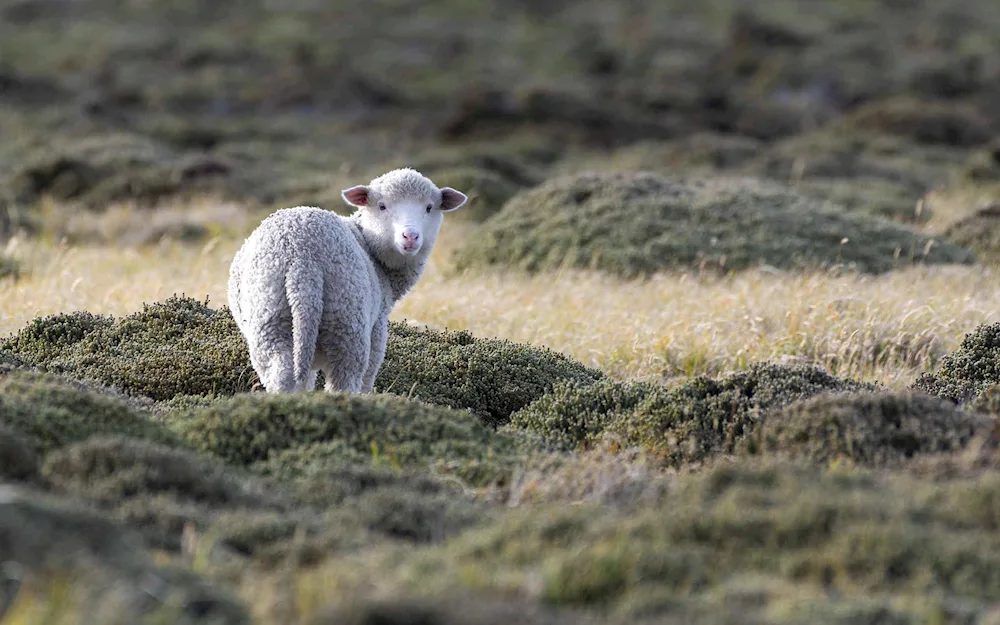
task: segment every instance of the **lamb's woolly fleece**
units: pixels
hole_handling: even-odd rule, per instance
[[[391,211],[379,211],[375,197],[403,203],[440,201],[441,191],[429,180],[413,170],[398,170],[371,181],[369,204],[346,218],[316,207],[296,207],[279,210],[264,220],[248,238],[233,259],[228,287],[229,305],[237,325],[247,341],[252,365],[269,393],[313,389],[317,370],[324,370],[325,389],[370,392],[384,357],[388,335],[388,316],[394,304],[418,282],[443,217],[439,210],[426,215],[424,245],[416,255],[404,256],[392,246]]]

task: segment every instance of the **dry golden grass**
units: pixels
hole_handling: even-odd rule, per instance
[[[77,247],[13,240],[8,247],[13,255],[22,261],[25,274],[18,280],[6,280],[0,283],[0,333],[5,334],[15,331],[36,316],[80,310],[119,315],[126,314],[140,308],[143,302],[155,302],[176,293],[203,299],[207,294],[213,306],[224,304],[229,260],[236,247],[235,243],[213,239],[200,246],[189,246],[168,242],[144,248],[122,247]]]
[[[979,324],[997,321],[1000,311],[1000,276],[994,270],[970,267],[914,268],[879,277],[823,274],[780,274],[760,270],[724,277],[666,274],[644,282],[624,282],[610,277],[579,272],[534,277],[494,274],[454,275],[446,259],[471,226],[456,222],[445,226],[427,272],[415,290],[398,305],[392,316],[440,327],[465,328],[477,335],[496,336],[548,346],[622,378],[666,379],[683,375],[724,372],[764,359],[814,362],[836,374],[880,381],[897,388],[909,384],[919,372],[932,369],[938,359]],[[224,305],[229,262],[241,239],[222,236],[194,246],[167,241],[148,247],[75,247],[16,240],[7,247],[25,266],[27,274],[19,280],[0,280],[0,334],[7,335],[39,315],[76,310],[122,315],[175,293],[208,300],[212,306]]]

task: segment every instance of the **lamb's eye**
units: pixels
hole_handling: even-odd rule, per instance
[[[427,213],[430,213],[432,210],[433,206],[432,204],[428,204],[426,207]]]
[[[386,210],[386,206],[384,202],[379,202],[379,204],[378,205],[380,210]]]

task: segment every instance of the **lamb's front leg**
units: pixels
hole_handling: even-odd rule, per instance
[[[362,389],[362,393],[371,393],[374,388],[374,383],[385,356],[389,334],[388,329],[388,316],[382,315],[373,326],[371,337],[371,348],[368,365],[363,380]]]

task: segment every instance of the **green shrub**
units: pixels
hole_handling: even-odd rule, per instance
[[[657,503],[624,510],[607,506],[520,506],[413,558],[387,558],[368,574],[383,583],[397,575],[412,582],[403,587],[424,593],[447,592],[458,586],[499,593],[530,584],[549,606],[591,608],[612,622],[663,622],[660,618],[688,614],[676,622],[855,622],[884,622],[888,614],[902,622],[917,622],[933,608],[954,614],[983,614],[1000,595],[997,588],[1000,541],[996,538],[998,473],[935,484],[914,479],[905,474],[874,473],[861,469],[835,472],[788,462],[739,460],[716,463],[702,471],[676,475],[670,496]],[[816,620],[786,612],[816,607]],[[721,618],[735,608],[740,618]],[[849,620],[835,618],[838,611]]]
[[[14,371],[0,378],[0,423],[24,435],[36,451],[43,452],[100,434],[120,434],[162,443],[176,444],[179,440],[163,426],[151,420],[150,416],[123,400],[47,374],[32,372]]]
[[[250,365],[246,345],[227,308],[214,310],[190,298],[173,296],[161,302],[144,306],[142,310],[118,319],[95,316],[85,312],[56,315],[33,320],[27,327],[0,344],[0,349],[6,349],[31,364],[76,378],[95,382],[156,400],[165,400],[180,395],[227,395],[249,390],[257,379]]]
[[[552,350],[503,340],[475,338],[467,331],[441,331],[420,329],[406,323],[392,322],[385,361],[376,378],[376,389],[461,409],[469,409],[491,425],[505,424],[510,415],[539,397],[559,381],[576,381],[585,384],[601,378],[603,374]]]
[[[174,400],[179,405],[205,405],[214,396],[228,396],[251,390],[259,381],[251,366],[246,344],[227,308],[215,310],[191,298],[174,296],[119,319],[81,312],[38,318],[0,344],[0,354],[6,353],[29,364],[160,401]],[[544,393],[558,380],[595,380],[603,375],[551,350],[500,340],[475,338],[467,332],[420,330],[404,323],[391,322],[386,358],[376,380],[377,389],[457,408],[468,408],[491,423],[504,423],[510,414]]]
[[[772,183],[737,179],[668,179],[646,173],[587,173],[551,179],[537,188],[518,194],[456,251],[455,260],[458,270],[495,266],[533,272],[569,267],[600,270],[628,278],[669,270],[687,270],[705,267],[736,271],[764,264],[785,269],[843,266],[862,272],[881,273],[909,263],[974,263],[975,255],[951,243],[935,240],[888,221],[851,212]]]
[[[911,223],[925,223],[934,215],[931,208],[920,203],[923,193],[909,185],[890,180],[878,178],[828,178],[804,180],[794,188],[799,191],[837,205],[851,211],[856,211],[897,221]],[[955,243],[963,245],[962,241],[945,237]]]
[[[84,311],[69,313],[60,313],[33,319],[15,335],[4,339],[0,346],[0,350],[10,353],[10,357],[36,365],[45,365],[50,361],[58,358],[85,338],[98,330],[111,327],[114,321],[108,316],[94,314]]]
[[[138,135],[118,133],[89,136],[85,138],[56,141],[26,156],[7,184],[18,203],[31,203],[46,195],[58,200],[77,202],[89,208],[101,209],[116,201],[129,200],[150,206],[165,197],[202,192],[221,191],[228,180],[227,176],[207,175],[197,155],[181,153],[149,138]]]
[[[1000,383],[1000,323],[981,325],[965,336],[957,349],[945,356],[936,372],[922,374],[913,385],[913,389],[961,403],[970,401],[992,385]]]
[[[264,472],[289,477],[311,474],[348,463],[382,463],[404,469],[434,467],[467,477],[490,475],[489,467],[517,461],[519,456],[517,440],[510,435],[494,433],[470,413],[385,395],[330,394],[320,391],[306,394],[248,394],[217,401],[207,407],[182,410],[166,415],[170,425],[193,447],[239,465],[253,465]]]
[[[765,415],[749,447],[753,449],[804,458],[823,464],[840,459],[846,459],[858,464],[876,466],[897,465],[918,455],[961,451],[977,435],[987,433],[994,420],[961,410],[951,402],[917,393],[858,393],[854,394],[832,393],[810,398]]]
[[[509,427],[523,429],[542,434],[548,440],[567,450],[572,450],[590,446],[599,439],[605,431],[634,417],[642,404],[665,397],[669,392],[666,388],[656,384],[639,382],[625,382],[606,378],[590,384],[567,382],[557,383],[553,390],[512,415]]]
[[[401,489],[379,489],[363,495],[351,503],[351,511],[347,517],[372,531],[395,539],[419,543],[441,542],[479,521],[482,516],[482,508],[475,505],[464,495],[446,492],[433,495],[411,492]]]
[[[794,190],[850,210],[904,222],[926,222],[933,212],[925,205],[917,212],[917,202],[930,186],[919,185],[885,171],[885,167],[871,166],[849,168],[844,161],[861,158],[857,153],[837,154],[845,148],[832,137],[827,147],[833,154],[822,155],[822,147],[814,144],[798,146],[794,139],[772,148],[746,136],[725,134],[698,133],[677,140],[662,142],[643,141],[616,151],[609,158],[604,152],[575,165],[573,171],[582,171],[585,164],[589,170],[627,172],[646,171],[666,176],[698,174],[709,175],[744,173],[757,177],[769,177],[780,182],[794,177]],[[796,176],[796,167],[803,168],[801,179]],[[785,151],[795,155],[786,163]],[[814,169],[820,170],[820,175],[815,174]]]
[[[602,151],[572,164],[577,171],[590,170],[631,172],[647,171],[663,175],[673,175],[680,171],[714,174],[734,168],[756,155],[763,148],[763,142],[743,135],[708,132],[698,132],[672,140],[661,141],[645,140],[630,144],[613,152],[610,156]]]
[[[808,195],[824,199],[848,209],[905,222],[926,222],[934,212],[919,200],[932,189],[951,182],[952,172],[961,167],[967,158],[967,149],[938,144],[921,144],[904,137],[885,134],[875,131],[861,131],[834,123],[810,132],[786,139],[770,146],[738,168],[739,173],[785,182],[789,180],[796,189]]]
[[[1000,140],[994,139],[989,145],[971,154],[962,168],[962,174],[965,180],[974,183],[983,183],[987,184],[1000,182]]]
[[[981,262],[993,265],[1000,264],[1000,202],[986,206],[948,226],[942,235],[950,240],[976,252]]]
[[[0,350],[0,376],[13,371],[25,369],[26,367],[25,363],[20,359],[7,352]]]
[[[309,474],[299,472],[280,476],[298,478],[285,482],[289,500],[297,505],[322,509],[342,506],[345,502],[376,491],[396,489],[418,495],[434,496],[444,493],[454,493],[456,486],[452,481],[441,481],[422,471],[410,471],[389,466],[370,463],[364,464],[342,464],[332,463]]]
[[[0,480],[9,480],[22,481],[34,478],[38,472],[39,461],[38,457],[29,441],[16,431],[0,422]]]
[[[512,417],[511,426],[529,429],[570,448],[592,443],[601,433],[608,432],[621,436],[625,444],[642,446],[656,452],[670,465],[681,465],[702,460],[719,453],[731,453],[744,437],[750,435],[765,412],[825,391],[858,390],[866,387],[858,383],[833,377],[819,368],[758,363],[747,369],[716,380],[705,377],[698,377],[672,388],[643,383],[606,381],[585,388],[563,384]]]
[[[223,547],[263,565],[280,564],[293,554],[305,562],[317,562],[342,549],[355,549],[386,537],[409,542],[431,542],[444,539],[481,518],[483,509],[459,489],[421,474],[386,467],[333,465],[304,476],[282,475],[280,480],[241,474],[212,458],[122,437],[94,437],[49,453],[42,466],[42,475],[51,487],[98,504],[112,517],[137,532],[148,546],[174,553],[182,551],[184,535],[190,525]]]
[[[9,278],[18,278],[21,274],[21,263],[15,258],[9,255],[0,252],[0,279]]]
[[[309,625],[442,625],[507,625],[513,623],[521,625],[595,625],[604,620],[576,611],[562,610],[534,602],[511,598],[506,599],[483,593],[473,593],[465,591],[434,598],[418,597],[398,597],[390,599],[374,600],[354,599],[322,611],[309,621]]]
[[[413,543],[439,542],[451,537],[481,520],[487,508],[458,489],[437,483],[432,487],[433,480],[410,473],[389,472],[371,467],[353,467],[356,471],[349,473],[335,469],[311,479],[281,483],[279,487],[289,506],[286,510],[267,510],[260,507],[246,510],[231,509],[215,516],[205,525],[206,530],[228,547],[253,558],[255,564],[282,565],[292,556],[306,565],[323,560],[336,553],[385,544],[386,540]],[[342,497],[330,497],[330,490],[337,490]],[[339,478],[350,482],[346,486],[335,483]],[[327,492],[316,497],[319,491]]]
[[[209,504],[213,506],[229,506],[258,504],[265,498],[258,493],[254,493],[238,478],[219,464],[197,454],[145,441],[118,436],[95,436],[50,452],[45,458],[41,471],[48,482],[66,490],[104,501],[120,501],[141,496],[166,495],[175,500]]]
[[[995,136],[990,121],[974,107],[943,101],[929,101],[906,97],[886,99],[857,108],[840,123],[845,127],[864,132],[875,132],[904,137],[917,143],[965,147],[982,145]]]
[[[153,613],[165,609],[168,622],[192,625],[209,622],[221,625],[244,625],[250,622],[247,612],[233,596],[189,571],[155,566],[138,533],[92,511],[86,510],[62,497],[60,501],[33,490],[24,489],[16,493],[4,492],[0,505],[0,549],[7,565],[15,564],[23,568],[24,578],[45,588],[47,582],[66,591],[64,607],[82,622],[123,623],[164,622],[153,619]],[[150,593],[150,583],[155,583],[155,593]]]
[[[339,439],[337,440],[299,445],[273,453],[267,460],[258,461],[250,466],[266,474],[289,478],[293,478],[326,473],[334,468],[372,463],[379,464],[381,457],[377,447],[362,451],[348,441]]]

